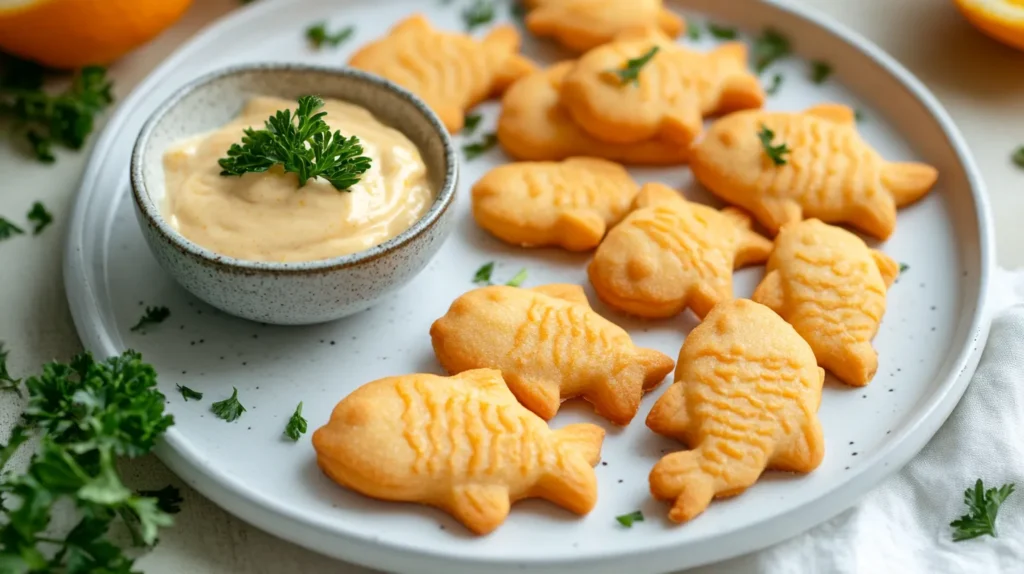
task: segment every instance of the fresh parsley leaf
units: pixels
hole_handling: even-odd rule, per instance
[[[186,402],[191,399],[199,401],[203,399],[203,393],[194,390],[186,386],[178,384],[176,387],[183,397]]]
[[[0,341],[0,390],[13,390],[20,395],[21,393],[19,386],[21,379],[15,379],[9,374],[7,363],[8,351],[4,349],[4,343]],[[3,460],[0,458],[0,469],[2,469]]]
[[[1019,167],[1024,168],[1024,146],[1019,146],[1011,156],[1013,163]]]
[[[11,132],[24,134],[37,160],[49,163],[54,161],[53,144],[59,144],[72,149],[81,149],[94,127],[95,117],[113,101],[112,84],[107,78],[105,68],[94,66],[82,68],[74,77],[69,87],[61,93],[51,94],[42,89],[42,68],[34,64],[18,63],[11,68],[8,60],[7,70],[0,85],[0,117],[6,117],[13,121],[16,128]]]
[[[11,238],[15,235],[23,234],[24,230],[0,215],[0,240],[3,240]]]
[[[524,3],[524,0],[512,0],[510,3],[509,10],[511,18],[516,21],[522,23],[524,20],[527,13],[527,9]]]
[[[909,270],[910,266],[908,264],[904,263],[900,263],[899,266],[899,274],[901,274],[908,270]]]
[[[772,161],[775,166],[787,165],[787,160],[785,156],[791,152],[787,144],[783,143],[776,146],[772,146],[772,141],[775,137],[775,133],[762,123],[760,132],[758,132],[758,137],[763,147],[766,154]]]
[[[181,504],[184,500],[181,495],[179,489],[172,485],[168,485],[163,488],[158,490],[141,490],[137,492],[140,497],[151,498],[155,499],[157,507],[163,512],[170,514],[176,514],[180,512],[181,508]]]
[[[791,53],[791,46],[789,40],[776,30],[768,28],[755,40],[753,48],[756,72],[760,74],[776,61],[785,57]]]
[[[307,420],[301,415],[303,403],[299,402],[294,413],[293,413],[288,422],[284,431],[285,436],[294,441],[298,441],[301,435],[306,433],[307,429]]]
[[[41,202],[37,201],[33,203],[31,210],[27,213],[27,219],[34,224],[33,235],[37,235],[42,232],[45,228],[51,224],[53,220],[52,216]]]
[[[527,269],[523,268],[511,279],[505,284],[508,286],[515,287],[519,287],[527,278],[528,274]]]
[[[717,39],[730,40],[738,38],[738,32],[736,28],[719,25],[712,23],[708,23],[707,27],[710,34]]]
[[[211,405],[211,411],[220,418],[228,422],[232,422],[238,419],[246,410],[242,404],[237,400],[237,388],[233,388],[233,394],[227,399],[216,402]]]
[[[855,109],[855,121],[859,123],[866,119],[865,115],[861,109]],[[1024,148],[1021,148],[1021,162],[1023,168],[1024,166]]]
[[[702,35],[699,26],[695,23],[688,23],[686,27],[686,36],[688,40],[695,41],[699,41]]]
[[[781,87],[783,80],[783,75],[777,73],[772,76],[772,81],[770,85],[765,90],[767,94],[772,96],[776,94]]]
[[[631,528],[635,522],[640,522],[644,521],[644,517],[641,511],[637,509],[637,511],[622,515],[616,517],[616,520],[622,525],[627,528]]]
[[[496,146],[498,142],[497,136],[494,132],[490,132],[483,135],[482,139],[474,143],[463,145],[463,150],[467,161],[471,160],[487,152]]]
[[[952,538],[954,542],[971,539],[985,535],[997,537],[995,523],[1001,504],[1014,492],[1015,484],[1009,483],[997,488],[985,490],[982,480],[978,478],[974,487],[966,489],[964,493],[964,502],[968,506],[969,512],[949,524],[954,530]]]
[[[354,34],[355,30],[354,26],[348,26],[336,32],[329,32],[327,29],[327,22],[321,21],[306,28],[306,38],[312,44],[314,48],[319,49],[325,45],[332,47],[337,47],[349,39]]]
[[[99,363],[89,354],[76,355],[70,362],[45,364],[42,374],[27,379],[28,405],[7,446],[0,450],[0,469],[31,434],[40,436],[38,448],[24,473],[0,475],[0,492],[17,502],[13,505],[0,506],[0,566],[14,565],[17,572],[50,572],[72,574],[98,572],[125,574],[132,572],[133,561],[106,537],[118,516],[140,544],[153,545],[160,527],[172,524],[172,518],[158,507],[157,500],[134,494],[123,485],[115,464],[116,456],[136,457],[149,453],[174,419],[164,412],[165,397],[156,389],[156,372],[133,350]],[[62,515],[73,508],[82,519],[62,537],[49,531],[57,507]]]
[[[476,272],[473,279],[473,284],[484,285],[491,285],[491,276],[496,263],[492,261],[481,266]]]
[[[478,27],[489,23],[495,19],[495,8],[493,0],[474,0],[474,2],[462,11],[462,17],[467,31],[471,31]]]
[[[826,62],[820,61],[813,61],[811,64],[811,68],[810,75],[812,82],[819,85],[825,82],[830,77],[833,72],[832,66]]]
[[[464,125],[462,133],[467,136],[472,135],[473,133],[479,125],[482,119],[482,115],[478,113],[471,114],[466,114],[464,121]]]
[[[635,85],[639,86],[639,75],[642,69],[660,50],[660,46],[654,46],[638,58],[628,59],[620,69],[608,70],[617,76],[621,85],[625,85],[631,82]]]
[[[129,329],[132,331],[138,331],[149,325],[153,325],[161,323],[169,317],[170,313],[169,309],[165,306],[155,307],[151,307],[147,306],[144,314],[134,326]]]
[[[226,157],[219,160],[223,176],[239,176],[251,172],[264,172],[276,165],[281,165],[285,171],[297,174],[300,188],[304,186],[310,178],[323,177],[338,191],[348,191],[371,166],[371,158],[362,155],[364,151],[357,136],[343,138],[338,130],[332,134],[324,118],[325,112],[313,113],[323,106],[323,100],[315,96],[303,96],[298,99],[298,107],[293,117],[291,110],[279,110],[265,122],[265,129],[257,130],[250,128],[245,129],[241,144],[231,144]]]

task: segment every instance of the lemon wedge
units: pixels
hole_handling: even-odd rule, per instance
[[[998,41],[1016,48],[1024,50],[1024,0],[955,0],[955,4],[971,24],[987,35]]]

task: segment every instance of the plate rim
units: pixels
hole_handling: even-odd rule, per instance
[[[866,38],[812,7],[779,0],[764,0],[767,7],[802,20],[835,37],[865,55],[906,89],[935,120],[946,136],[968,180],[976,214],[980,255],[977,299],[964,344],[944,375],[942,389],[927,401],[905,427],[841,486],[786,512],[713,537],[714,543],[705,546],[698,561],[686,561],[690,568],[766,548],[820,524],[853,505],[884,478],[904,467],[927,443],[955,408],[970,382],[988,336],[992,313],[991,282],[995,267],[994,226],[984,181],[964,139],[944,107],[922,82],[894,58]],[[256,527],[317,552],[369,566],[450,572],[454,564],[461,568],[487,567],[492,572],[520,572],[527,567],[540,572],[589,572],[595,567],[640,570],[643,563],[663,562],[688,550],[687,545],[669,542],[630,551],[593,552],[584,557],[493,559],[459,556],[338,531],[247,488],[241,479],[207,468],[174,426],[155,450],[159,458],[192,487],[222,507]],[[184,42],[138,83],[107,122],[90,153],[75,199],[64,244],[63,272],[65,291],[76,330],[87,350],[106,356],[117,353],[119,346],[103,327],[102,310],[90,303],[97,298],[83,259],[82,238],[87,230],[86,217],[106,149],[120,136],[125,119],[168,73],[223,29],[255,18],[280,6],[304,0],[266,0],[235,10],[215,20]]]

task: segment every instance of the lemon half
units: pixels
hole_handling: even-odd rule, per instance
[[[955,4],[971,24],[990,37],[1013,47],[1024,50],[1024,0],[955,0]]]

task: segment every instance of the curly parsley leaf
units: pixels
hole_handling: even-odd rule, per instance
[[[498,139],[496,133],[490,132],[483,136],[481,140],[473,143],[464,145],[462,149],[465,155],[467,161],[474,159],[488,152],[498,144]]]
[[[238,401],[237,397],[238,393],[237,388],[233,388],[233,393],[229,398],[216,402],[211,405],[211,411],[220,418],[228,422],[232,422],[241,417],[246,410],[244,406]]]
[[[338,130],[332,134],[324,118],[325,112],[313,113],[323,106],[323,100],[315,96],[303,96],[298,99],[298,107],[293,116],[292,110],[279,110],[265,122],[265,129],[257,130],[250,128],[245,129],[241,144],[231,144],[226,157],[219,160],[222,176],[238,176],[252,172],[265,172],[276,165],[281,165],[284,171],[297,174],[300,188],[311,178],[321,177],[329,182],[339,191],[348,191],[371,166],[371,158],[362,155],[364,151],[357,136],[343,138]]]
[[[158,490],[142,490],[138,491],[138,495],[142,497],[155,499],[157,507],[163,512],[170,514],[175,514],[179,513],[181,509],[181,505],[184,500],[181,495],[179,489],[172,485],[168,485],[163,488]]]
[[[173,519],[157,506],[157,500],[134,494],[122,483],[115,464],[116,456],[136,457],[148,453],[174,420],[164,412],[165,397],[156,389],[156,372],[133,350],[120,355],[98,363],[89,353],[76,356],[70,362],[45,364],[42,374],[27,378],[28,406],[8,445],[0,450],[0,469],[31,434],[40,435],[39,447],[23,474],[8,473],[0,477],[0,493],[16,501],[14,505],[0,506],[0,564],[22,572],[95,572],[130,573],[133,562],[106,535],[119,516],[140,545],[155,543],[159,527],[171,525]],[[62,537],[48,533],[57,506],[63,512],[72,507],[82,519]]]
[[[621,85],[625,85],[630,83],[639,86],[639,75],[642,70],[660,50],[660,46],[653,46],[641,56],[627,60],[620,69],[613,69],[608,71],[617,77]]]
[[[193,400],[199,401],[203,399],[203,393],[194,390],[186,386],[178,384],[176,388],[182,396],[184,401]]]
[[[954,542],[967,540],[986,535],[997,537],[995,523],[1001,504],[1014,492],[1015,484],[1011,483],[999,487],[985,490],[982,480],[978,479],[973,488],[966,489],[964,493],[964,501],[968,508],[969,512],[949,524],[954,530],[952,538]]]
[[[462,12],[462,18],[467,31],[471,31],[480,26],[485,25],[493,21],[495,17],[495,6],[493,0],[475,0],[472,4],[466,7]]]
[[[21,393],[19,386],[22,379],[15,379],[9,374],[7,363],[8,352],[4,347],[4,343],[0,341],[0,390],[13,390],[20,395]],[[0,467],[2,467],[2,459],[0,459]]]
[[[776,95],[780,88],[783,82],[783,75],[777,73],[772,76],[772,80],[768,87],[764,90],[768,95],[772,96]]]
[[[527,279],[528,275],[527,269],[523,268],[516,274],[513,278],[506,282],[506,286],[517,287],[521,286],[523,282]]]
[[[1024,168],[1024,146],[1019,146],[1011,156],[1013,163],[1019,167]]]
[[[492,261],[481,266],[476,272],[473,279],[473,284],[484,285],[491,285],[491,277],[496,263]]]
[[[631,528],[635,522],[640,522],[644,521],[644,517],[641,511],[637,509],[637,511],[622,515],[616,517],[616,520],[623,526],[627,528]]]
[[[41,202],[35,201],[27,215],[27,219],[33,224],[33,235],[37,235],[43,231],[48,226],[52,223],[53,219],[52,214],[49,213],[44,205]]]
[[[732,40],[738,38],[738,32],[736,28],[709,23],[707,26],[709,32],[715,39]]]
[[[688,40],[693,41],[699,41],[702,35],[699,26],[695,23],[688,23],[686,27],[686,36]]]
[[[134,326],[129,329],[132,331],[138,331],[147,326],[159,324],[168,318],[170,314],[170,310],[166,306],[153,307],[147,306],[144,314]]]
[[[758,74],[764,71],[776,61],[785,57],[791,53],[791,46],[789,40],[776,30],[768,28],[754,41],[754,54],[755,68]]]
[[[327,28],[327,22],[322,21],[308,27],[305,34],[307,39],[315,49],[319,49],[325,45],[333,48],[339,46],[346,41],[351,38],[355,31],[354,26],[348,26],[336,32],[329,32]]]
[[[761,129],[757,134],[766,154],[776,167],[788,164],[785,156],[791,152],[787,144],[783,143],[776,146],[772,146],[772,141],[775,137],[775,133],[762,123]]]
[[[909,270],[910,266],[908,264],[904,263],[900,263],[899,266],[899,274],[901,274],[908,270]]]
[[[3,217],[0,217],[0,240],[5,240],[11,238],[15,235],[24,234],[24,230]]]
[[[284,435],[294,441],[298,441],[302,434],[305,434],[307,430],[307,420],[301,415],[303,403],[299,402],[294,413],[293,413],[288,422],[284,431]]]
[[[0,117],[10,118],[13,125],[12,133],[23,134],[37,159],[46,163],[54,162],[53,145],[59,144],[72,149],[80,149],[94,128],[95,118],[113,102],[112,85],[103,67],[91,66],[80,69],[66,90],[57,94],[50,94],[43,89],[43,67],[18,60],[5,59],[5,74],[0,81]]]
[[[472,114],[466,114],[464,121],[464,126],[462,132],[464,136],[472,135],[479,125],[482,119],[482,115],[478,113],[474,113]]]
[[[813,61],[811,64],[810,76],[813,83],[818,84],[822,84],[833,74],[833,69],[831,65],[822,61]]]

